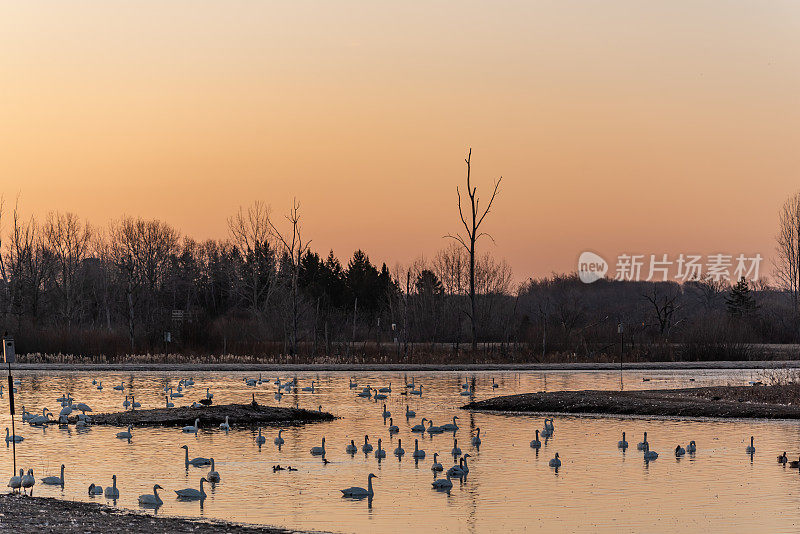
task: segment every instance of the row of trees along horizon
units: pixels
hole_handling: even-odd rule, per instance
[[[125,217],[100,230],[71,213],[50,212],[42,221],[22,216],[18,203],[0,217],[8,228],[0,237],[0,330],[15,335],[18,352],[31,361],[146,361],[403,362],[415,363],[590,361],[750,359],[768,357],[761,344],[787,344],[799,342],[798,293],[800,286],[800,193],[787,199],[780,214],[774,286],[742,280],[733,285],[708,279],[683,283],[602,280],[584,285],[575,274],[556,274],[529,280],[514,287],[509,264],[480,249],[482,226],[500,190],[498,178],[482,209],[469,173],[468,155],[466,189],[456,188],[461,233],[450,235],[444,247],[429,260],[420,259],[404,267],[375,263],[360,249],[346,260],[312,250],[302,230],[300,205],[295,201],[286,217],[274,217],[267,206],[259,201],[229,217],[229,238],[199,242],[180,233],[164,221]]]

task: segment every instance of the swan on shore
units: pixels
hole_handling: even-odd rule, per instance
[[[22,488],[26,490],[33,487],[35,484],[35,480],[34,476],[33,469],[29,469],[26,475],[22,476],[21,483]],[[31,494],[32,496],[32,489]]]
[[[359,497],[372,497],[374,494],[372,482],[372,478],[376,478],[378,477],[371,472],[368,476],[368,485],[367,489],[360,487],[351,487],[344,489],[340,490],[344,497],[358,498]]]
[[[12,488],[12,494],[14,490],[20,491],[21,485],[21,480],[24,475],[24,471],[21,467],[19,471],[20,473],[17,477],[17,475],[11,477],[7,485],[8,487]]]

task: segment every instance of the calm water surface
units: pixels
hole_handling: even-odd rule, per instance
[[[134,428],[131,443],[114,438],[119,428],[94,426],[87,430],[32,427],[17,420],[17,432],[26,440],[17,446],[18,467],[33,468],[36,478],[58,474],[60,464],[66,464],[65,488],[36,485],[35,495],[87,501],[106,501],[86,494],[90,482],[106,487],[117,474],[121,508],[138,508],[137,497],[157,483],[164,487],[159,515],[196,516],[293,528],[365,533],[407,531],[411,526],[429,531],[472,532],[526,531],[659,532],[694,529],[710,531],[796,531],[800,523],[800,473],[777,465],[775,455],[785,450],[793,457],[800,455],[800,424],[788,421],[686,420],[555,416],[555,434],[538,453],[528,446],[536,429],[542,429],[542,416],[475,415],[457,408],[471,398],[460,395],[460,383],[475,380],[475,399],[520,392],[620,388],[619,373],[561,372],[290,373],[281,378],[298,377],[300,388],[319,381],[315,393],[298,391],[275,401],[275,375],[264,375],[264,384],[248,388],[242,379],[255,373],[192,373],[195,383],[175,405],[185,405],[203,397],[209,386],[217,403],[249,401],[253,393],[264,404],[321,408],[341,418],[333,422],[285,428],[285,444],[280,450],[273,443],[277,428],[264,428],[267,442],[259,448],[254,431],[235,428],[228,433],[212,428],[201,429],[196,438],[177,429]],[[164,385],[175,386],[187,374],[148,372],[122,373],[20,372],[21,383],[16,406],[41,413],[43,406],[58,414],[57,397],[66,392],[100,412],[121,410],[124,394],[111,388],[122,381],[144,408],[164,406]],[[666,372],[625,372],[624,389],[662,388],[724,384],[744,384],[759,377],[752,371],[674,371]],[[470,458],[470,473],[463,482],[456,480],[449,494],[432,491],[431,459],[437,451],[446,470],[452,463],[453,432],[432,436],[409,432],[424,416],[442,425],[458,414],[458,445]],[[191,456],[214,457],[223,481],[209,489],[204,505],[176,501],[173,490],[197,486],[208,468],[184,468],[183,444],[188,444]],[[375,473],[373,502],[342,499],[339,489],[354,485],[366,487],[367,474]],[[361,399],[348,386],[352,375],[360,386],[393,386],[387,401]],[[366,434],[376,447],[380,437],[388,457],[381,462],[359,451]],[[646,464],[636,446],[645,430],[660,459]],[[697,441],[698,453],[676,460],[672,451],[677,444],[686,445],[691,440]],[[391,437],[381,413],[385,402],[401,432]],[[308,452],[325,436],[328,464]],[[400,395],[411,378],[423,387],[423,396]],[[12,471],[10,446],[0,457],[0,470],[7,475]],[[411,458],[416,437],[428,456],[418,462]],[[0,401],[2,427],[10,425],[6,395]],[[546,464],[558,451],[564,464],[557,473]],[[744,452],[750,436],[755,434],[757,452],[752,458]],[[625,430],[631,447],[623,454],[616,445]],[[298,471],[272,473],[272,464],[293,465]],[[470,444],[478,426],[482,429],[480,450]],[[352,438],[360,448],[353,457],[344,451]],[[392,453],[400,440],[407,454],[399,460]],[[407,421],[403,414],[407,404],[418,416]],[[92,379],[103,380],[102,392],[91,385]]]

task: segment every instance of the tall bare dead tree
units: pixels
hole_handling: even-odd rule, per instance
[[[55,283],[59,298],[62,317],[67,325],[71,325],[76,318],[80,304],[78,273],[82,263],[88,256],[92,239],[92,229],[90,225],[80,220],[75,214],[50,212],[47,217],[44,228],[44,236],[56,262]]]
[[[285,217],[290,224],[291,232],[291,237],[283,235],[273,223],[268,219],[272,231],[282,244],[286,255],[290,258],[291,278],[291,295],[292,317],[290,341],[290,354],[294,356],[297,352],[300,311],[298,284],[299,273],[302,256],[309,248],[311,241],[304,242],[302,238],[299,211],[300,205],[295,198],[291,209]]]
[[[480,231],[481,225],[489,212],[498,192],[502,176],[495,182],[493,192],[485,209],[481,211],[479,204],[480,200],[477,194],[477,188],[471,185],[471,147],[465,160],[467,166],[466,185],[467,194],[469,199],[469,218],[465,217],[462,202],[461,190],[457,187],[458,204],[460,219],[465,229],[466,235],[457,234],[444,236],[459,242],[465,248],[469,255],[469,294],[470,308],[468,312],[471,325],[471,343],[473,353],[477,351],[477,313],[475,273],[476,253],[476,243],[480,237],[486,236],[493,240],[490,234]]]
[[[800,191],[787,199],[780,210],[779,219],[779,231],[776,237],[777,245],[777,257],[775,261],[776,277],[784,288],[789,292],[792,302],[794,314],[798,314],[798,303],[800,292]]]

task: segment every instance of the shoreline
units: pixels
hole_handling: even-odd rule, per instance
[[[588,363],[532,363],[520,364],[486,363],[445,365],[439,364],[260,364],[247,363],[239,364],[193,363],[182,364],[166,363],[73,364],[61,363],[14,363],[11,367],[12,371],[76,371],[80,372],[109,371],[132,372],[140,371],[233,372],[363,372],[367,371],[400,372],[428,372],[433,371],[456,372],[487,371],[575,371],[620,372],[620,363],[590,362]],[[703,361],[681,362],[632,362],[623,364],[623,371],[721,370],[751,370],[800,368],[800,360],[759,360],[755,361]]]
[[[513,414],[556,413],[575,415],[648,416],[692,418],[781,419],[800,420],[800,384],[769,386],[722,386],[661,390],[606,391],[598,390],[564,391],[545,393],[530,393],[496,397],[463,405],[464,410]]]
[[[141,511],[113,507],[100,503],[64,500],[50,497],[38,497],[20,496],[4,493],[0,495],[0,530],[14,529],[18,532],[35,532],[74,534],[82,534],[88,532],[109,532],[113,531],[144,532],[156,534],[186,533],[203,534],[295,534],[299,532],[280,528],[267,526],[239,524],[228,521],[157,516]]]

